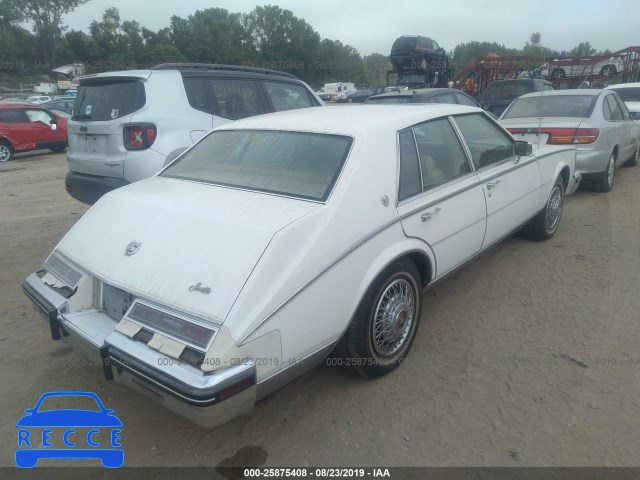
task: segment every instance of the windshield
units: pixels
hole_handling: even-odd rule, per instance
[[[162,172],[162,176],[202,182],[322,201],[326,200],[339,175],[350,148],[352,138],[335,135],[278,131],[237,130],[212,132]]]
[[[515,101],[504,114],[502,118],[543,117],[575,117],[586,118],[590,117],[598,96],[588,95],[555,95],[553,96],[540,96],[520,98]]]
[[[124,81],[120,80],[106,82],[81,84],[77,98],[74,105],[73,120],[110,121],[132,113],[143,107],[146,101],[143,83],[135,80]]]
[[[640,87],[635,87],[633,88],[613,88],[614,91],[621,97],[623,101],[627,102],[634,101],[640,101]]]

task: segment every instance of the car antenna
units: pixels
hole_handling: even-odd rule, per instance
[[[543,82],[542,88],[540,104],[540,115],[538,118],[539,122],[538,126],[537,143],[537,149],[541,148],[540,147],[541,128],[543,103],[544,91],[544,84]],[[546,53],[543,49],[543,63],[546,62]],[[550,65],[547,69],[548,73],[550,69]]]

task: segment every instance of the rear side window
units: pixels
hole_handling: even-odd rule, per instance
[[[8,109],[6,110],[0,110],[0,123],[25,123],[30,122],[25,115],[21,110],[15,109]]]
[[[619,121],[623,120],[624,115],[620,107],[617,103],[615,97],[612,95],[607,95],[603,103],[604,115],[605,119],[611,121]]]
[[[463,149],[451,125],[447,119],[439,119],[424,123],[414,127],[414,133],[418,150],[422,176],[423,190],[445,183],[458,176],[472,172]]]
[[[50,125],[52,121],[52,118],[50,114],[43,110],[24,110],[29,119],[31,123],[39,122]]]
[[[477,103],[475,103],[475,101],[463,94],[455,94],[455,97],[458,103],[462,105],[478,107]]]
[[[275,82],[264,82],[265,89],[274,107],[275,111],[281,111],[309,107],[313,106],[308,93],[304,87],[297,85]]]
[[[406,130],[399,133],[400,161],[400,172],[399,185],[398,202],[411,197],[421,192],[422,186],[421,174],[415,140],[411,130]]]
[[[234,120],[266,113],[264,105],[260,98],[256,82],[251,80],[212,78],[185,78],[184,83],[189,103],[193,108],[226,118]]]
[[[436,102],[434,103],[454,104],[456,103],[455,98],[452,93],[445,93],[447,94],[440,95],[435,97],[434,101]]]
[[[103,81],[92,81],[81,84],[74,107],[73,120],[109,121],[117,119],[137,111],[145,105],[146,99],[143,83],[137,80],[107,80]]]

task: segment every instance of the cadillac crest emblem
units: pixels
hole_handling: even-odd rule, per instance
[[[131,256],[138,252],[142,244],[140,241],[131,241],[127,246],[125,251],[125,255],[127,256]]]

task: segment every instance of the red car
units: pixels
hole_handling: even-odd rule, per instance
[[[39,106],[28,103],[0,103],[0,162],[11,160],[14,153],[39,149],[49,149],[55,152],[63,151],[68,146],[67,131],[67,119]]]

